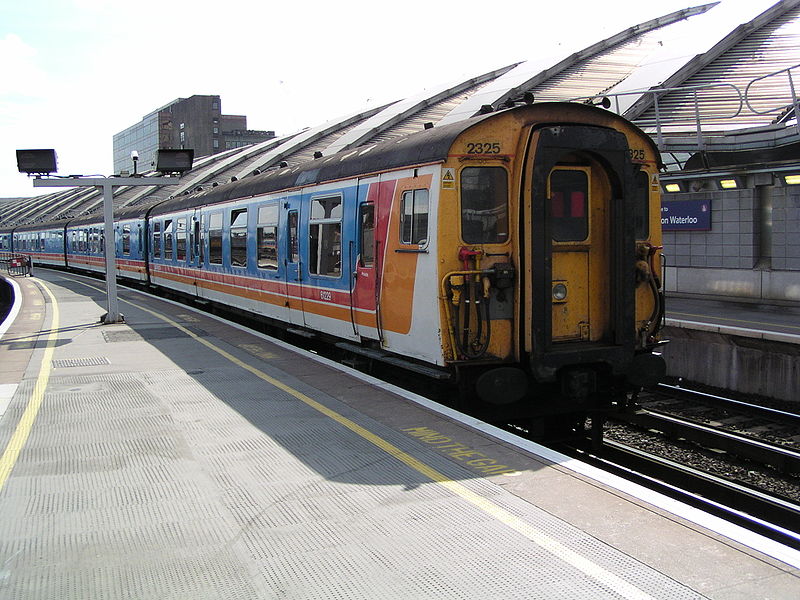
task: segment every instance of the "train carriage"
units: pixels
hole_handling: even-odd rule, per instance
[[[56,223],[25,225],[14,228],[10,241],[14,252],[26,254],[31,258],[32,264],[47,266],[65,266],[64,242],[63,244],[65,222]]]
[[[145,259],[146,241],[146,221],[147,207],[138,206],[119,210],[115,216],[114,230],[115,242],[115,262],[117,276],[124,279],[131,279],[142,282],[147,281],[147,264]]]
[[[65,236],[64,241],[67,266],[96,273],[105,273],[105,253],[104,225],[102,215],[91,215],[70,220],[65,227]]]
[[[125,209],[116,216],[115,235],[118,275],[245,311],[296,331],[326,337],[347,351],[460,384],[460,399],[491,419],[537,417],[546,426],[579,423],[587,415],[624,402],[631,391],[657,380],[666,369],[656,350],[663,313],[658,152],[649,137],[621,117],[595,107],[571,103],[544,103],[498,111],[377,145],[358,148],[181,195],[150,206]],[[69,223],[65,240],[71,266],[102,271],[102,224],[89,218]]]

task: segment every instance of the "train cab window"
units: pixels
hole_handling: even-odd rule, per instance
[[[171,260],[173,257],[173,220],[167,218],[164,222],[163,234],[164,250],[164,258]]]
[[[341,223],[343,211],[341,196],[313,198],[309,223],[309,272],[313,274],[336,277],[341,276]]]
[[[258,212],[257,237],[257,262],[258,268],[263,269],[277,270],[278,266],[277,259],[277,237],[279,210],[277,204],[272,204],[259,207]]]
[[[130,256],[130,248],[131,228],[130,224],[126,224],[122,226],[122,252],[123,256]]]
[[[222,212],[212,213],[209,217],[209,264],[222,264]]]
[[[153,222],[153,238],[152,251],[153,257],[157,258],[161,258],[161,222]]]
[[[635,234],[637,240],[646,240],[649,236],[649,197],[650,179],[648,173],[642,171],[637,174],[635,180],[636,185],[634,213],[635,219]]]
[[[420,189],[403,192],[401,206],[401,214],[400,225],[401,229],[400,242],[406,244],[424,245],[427,241],[428,235],[428,224],[429,202],[427,189]]]
[[[175,241],[176,259],[180,261],[186,261],[186,238],[187,234],[186,229],[186,218],[176,219]]]
[[[461,217],[462,239],[468,243],[505,243],[508,239],[508,187],[506,170],[501,167],[467,167],[461,171]]]
[[[230,247],[231,265],[238,267],[247,267],[247,209],[231,210],[230,243]]]
[[[550,176],[550,188],[549,209],[552,226],[552,237],[554,241],[563,242],[585,240],[589,235],[588,204],[588,178],[586,172],[579,170],[555,169]]]
[[[359,208],[360,237],[359,256],[359,264],[363,267],[372,267],[374,263],[374,203],[362,203]]]

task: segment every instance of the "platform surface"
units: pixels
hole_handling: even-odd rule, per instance
[[[24,301],[12,324],[0,336],[0,410],[6,402],[0,429],[0,598],[449,598],[659,598],[800,598],[800,560],[793,551],[768,555],[550,459],[529,451],[405,398],[390,389],[184,307],[120,289],[120,308],[127,322],[102,326],[104,284],[84,278],[39,269],[35,278],[16,279]]]

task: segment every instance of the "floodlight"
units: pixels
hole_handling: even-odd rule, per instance
[[[57,164],[56,154],[54,149],[28,149],[24,150],[16,150],[18,168],[19,172],[23,172],[29,175],[38,174],[49,174],[57,171]]]
[[[669,193],[674,193],[683,191],[682,190],[682,188],[680,184],[676,182],[672,182],[674,183],[666,183],[664,186],[665,191]]]
[[[787,185],[796,185],[800,184],[800,175],[792,174],[794,175],[786,175],[784,176],[784,180]]]
[[[194,153],[193,149],[158,149],[156,152],[156,171],[164,173],[181,173],[191,170],[192,166]]]
[[[736,189],[740,189],[744,187],[744,183],[741,177],[735,176],[730,176],[724,178],[718,179],[717,182],[720,188],[724,190]]]

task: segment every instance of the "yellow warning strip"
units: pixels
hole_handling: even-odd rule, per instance
[[[27,440],[42,403],[50,375],[53,354],[57,342],[60,316],[58,305],[54,296],[44,283],[40,280],[38,282],[50,298],[51,302],[52,320],[49,334],[40,369],[33,391],[26,408],[0,460],[0,490],[2,490],[16,463],[19,455]]]
[[[473,492],[463,485],[453,480],[356,423],[301,392],[270,376],[257,368],[246,363],[164,315],[127,300],[123,301],[172,326],[224,358],[273,386],[287,393],[365,439],[396,459],[498,520],[585,574],[593,578],[623,597],[632,600],[654,600],[652,596],[565,546],[550,536],[494,503]]]

